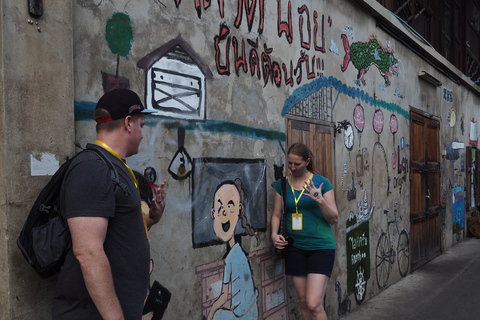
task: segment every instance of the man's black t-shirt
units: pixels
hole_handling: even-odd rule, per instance
[[[119,179],[129,187],[128,197],[119,187],[115,190],[108,167],[95,152],[83,152],[73,160],[66,175],[61,195],[61,203],[67,218],[78,217],[104,217],[109,219],[104,249],[111,266],[116,294],[120,302],[126,319],[133,320],[141,319],[144,301],[147,292],[149,281],[149,245],[146,234],[142,214],[139,195],[131,175],[122,162],[106,150],[103,150],[118,171]],[[66,319],[70,320],[81,319],[102,319],[89,295],[84,282],[80,266],[71,249],[60,272],[53,301],[53,320]]]

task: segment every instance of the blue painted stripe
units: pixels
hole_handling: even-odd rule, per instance
[[[186,130],[219,133],[227,133],[253,139],[263,140],[286,141],[286,133],[279,131],[269,130],[251,127],[232,122],[215,120],[207,120],[204,122],[196,122],[169,120],[156,116],[146,116],[146,126],[155,126],[159,123],[163,123],[163,126],[169,129],[174,129],[183,126]],[[97,104],[89,101],[81,101],[75,100],[74,103],[75,121],[93,121],[93,113],[96,105]]]
[[[283,118],[290,110],[296,104],[309,95],[320,90],[321,89],[327,87],[332,87],[341,93],[347,95],[353,99],[359,98],[365,103],[377,108],[381,108],[399,115],[403,117],[407,120],[409,120],[409,111],[403,109],[398,105],[393,103],[389,103],[383,100],[375,99],[368,94],[358,88],[349,86],[336,78],[331,76],[327,77],[319,78],[294,90],[292,94],[285,102],[281,114]]]

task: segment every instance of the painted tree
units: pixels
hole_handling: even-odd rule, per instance
[[[120,56],[127,57],[130,52],[132,46],[131,44],[133,41],[133,31],[130,19],[128,15],[124,13],[117,13],[119,12],[113,14],[111,18],[107,20],[106,29],[106,40],[111,51],[113,53],[117,55],[117,63],[115,77],[118,78],[118,73]]]

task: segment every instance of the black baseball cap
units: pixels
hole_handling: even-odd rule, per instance
[[[104,94],[99,100],[96,105],[96,109],[104,109],[108,111],[110,115],[109,117],[99,119],[95,119],[97,123],[104,123],[113,120],[122,119],[130,115],[131,116],[141,113],[146,114],[157,113],[157,110],[145,109],[138,95],[134,92],[130,90],[126,89],[114,89]]]

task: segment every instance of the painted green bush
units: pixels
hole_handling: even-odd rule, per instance
[[[133,38],[133,30],[130,18],[127,14],[118,12],[113,14],[111,18],[107,20],[105,32],[106,41],[111,52],[117,55],[117,64],[116,77],[118,77],[118,73],[119,57],[127,57],[130,52],[132,46]]]

